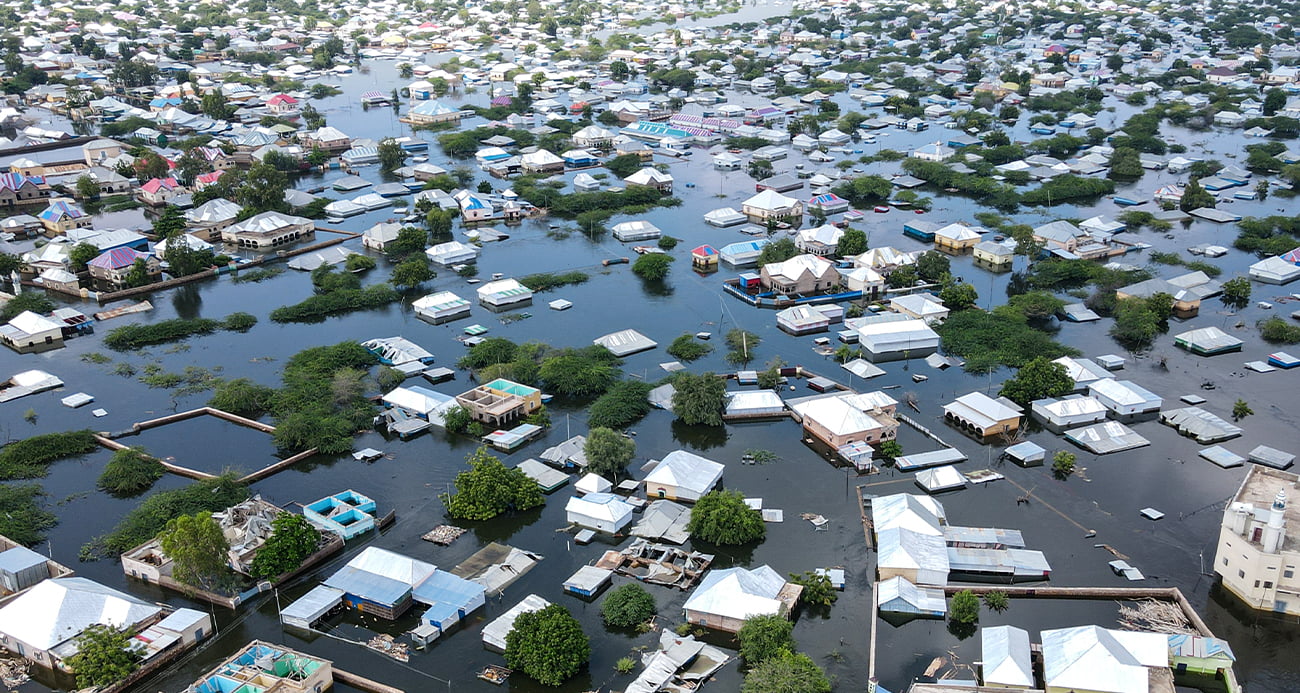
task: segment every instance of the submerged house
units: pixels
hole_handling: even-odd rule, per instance
[[[833,263],[819,256],[810,254],[802,254],[781,262],[764,264],[760,272],[760,284],[765,290],[788,295],[806,295],[829,290],[840,283],[840,276]]]
[[[376,525],[375,515],[377,506],[375,501],[355,491],[350,489],[320,499],[303,507],[303,515],[311,524],[321,530],[335,534],[346,540],[373,530]]]
[[[255,639],[232,656],[199,678],[185,690],[189,693],[313,693],[331,688],[334,680],[331,662]]]
[[[621,534],[632,521],[633,507],[614,494],[602,492],[570,498],[566,505],[566,518],[569,523],[611,534]]]
[[[1085,691],[1099,693],[1127,693],[1152,690],[1151,682],[1166,679],[1168,687],[1154,690],[1173,690],[1172,677],[1169,667],[1168,639],[1164,634],[1105,629],[1095,625],[1041,631],[1044,687],[1047,693],[1065,693],[1069,691]]]
[[[944,405],[944,419],[951,425],[985,439],[998,435],[1009,435],[1019,429],[1022,412],[1019,406],[1004,398],[992,398],[980,392],[973,392],[958,397],[954,402]]]
[[[650,499],[663,499],[693,502],[716,487],[722,480],[724,465],[683,450],[677,450],[668,454],[651,469],[644,480],[646,497]]]
[[[502,378],[498,378],[457,396],[456,401],[469,412],[474,420],[496,428],[507,426],[534,413],[542,406],[540,390]]]
[[[731,633],[737,633],[751,617],[772,615],[787,616],[795,605],[802,590],[801,586],[788,582],[770,567],[764,565],[753,569],[737,568],[710,571],[683,605],[687,622]]]
[[[1163,403],[1162,398],[1131,381],[1121,381],[1113,379],[1104,379],[1089,385],[1089,394],[1098,400],[1110,410],[1115,418],[1125,421],[1149,415],[1153,416],[1158,413]]]
[[[1013,626],[1003,625],[982,628],[980,632],[982,661],[980,672],[980,680],[984,686],[1002,688],[1026,689],[1033,688],[1036,682],[1032,660],[1031,646],[1028,631]]]
[[[895,438],[899,424],[895,416],[897,401],[885,393],[879,391],[867,393],[854,393],[838,394],[804,400],[792,405],[792,409],[808,434],[835,449],[857,442],[873,445]]]
[[[893,615],[909,617],[942,618],[946,617],[947,601],[942,589],[916,586],[901,576],[895,576],[877,583],[876,590],[877,609],[883,616]]]

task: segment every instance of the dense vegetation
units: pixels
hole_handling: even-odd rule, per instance
[[[45,494],[39,484],[19,484],[17,485],[0,485],[0,534],[26,546],[38,543],[44,539],[44,531],[55,526],[58,522],[57,516],[41,507],[36,501]]]
[[[58,460],[85,454],[93,451],[98,447],[93,432],[89,430],[81,430],[39,435],[10,443],[0,449],[0,479],[7,480],[39,478],[46,475],[48,465]]]
[[[343,342],[335,345],[310,348],[296,354],[284,365],[282,376],[284,385],[271,400],[276,429],[274,439],[278,450],[299,451],[314,448],[324,454],[339,454],[351,450],[354,433],[369,427],[374,415],[374,405],[365,397],[369,386],[366,379],[367,370],[378,362],[377,358],[357,342]]]
[[[270,312],[271,320],[279,323],[300,322],[305,323],[320,322],[332,315],[380,307],[400,300],[402,295],[386,282],[363,288],[342,288],[314,295],[298,303],[279,307]]]
[[[77,686],[84,688],[107,687],[126,678],[138,670],[143,657],[130,631],[103,624],[96,623],[85,629],[78,638],[76,652],[67,659],[67,665],[75,672]]]
[[[1031,326],[1024,314],[1009,305],[1003,305],[990,312],[972,309],[951,314],[945,322],[935,328],[941,337],[946,352],[960,356],[966,360],[965,369],[975,373],[986,373],[1000,366],[1019,368],[1038,356],[1050,359],[1079,354],[1078,350],[1055,341],[1050,335]]]
[[[579,348],[554,348],[539,342],[516,344],[504,338],[490,338],[472,348],[457,362],[460,367],[473,369],[481,382],[502,378],[530,386],[545,387],[549,392],[570,397],[585,397],[603,394],[615,383],[619,375],[621,361],[603,346],[595,345]]]
[[[177,489],[157,492],[129,511],[109,533],[96,537],[82,547],[80,554],[81,560],[94,560],[107,557],[115,557],[157,535],[172,519],[184,515],[222,510],[248,499],[248,487],[238,483],[233,475],[227,474],[216,478],[199,481]]]
[[[634,582],[625,584],[613,590],[605,597],[600,606],[602,618],[607,625],[624,628],[634,627],[644,622],[657,612],[656,604],[653,596],[638,584]]]
[[[648,400],[648,394],[652,388],[650,384],[637,380],[627,380],[617,382],[591,404],[588,410],[588,424],[593,427],[602,427],[614,429],[622,429],[634,423],[647,414],[652,408]]]
[[[672,398],[672,409],[678,418],[689,425],[723,426],[722,416],[726,401],[726,386],[722,379],[711,372],[696,375],[681,371],[673,380],[674,390]]]
[[[454,518],[470,520],[487,520],[509,510],[528,510],[542,505],[546,502],[536,483],[517,468],[508,467],[484,448],[479,448],[466,459],[471,469],[460,472],[455,479],[456,494],[439,494],[449,515]]]
[[[760,512],[749,507],[744,501],[744,496],[738,491],[716,490],[703,495],[693,507],[688,529],[693,538],[718,545],[736,545],[745,544],[762,539],[765,535],[765,527]]]
[[[552,273],[539,273],[525,276],[518,279],[519,283],[536,292],[542,292],[568,285],[584,283],[589,280],[589,275],[579,271],[572,271],[558,274]]]
[[[203,318],[185,319],[181,318],[165,320],[154,323],[127,325],[113,329],[104,339],[105,345],[114,350],[129,350],[159,344],[182,340],[195,335],[208,335],[220,329],[243,332],[255,325],[256,318],[246,313],[233,313],[221,321]]]
[[[140,447],[131,447],[116,451],[102,472],[97,482],[97,487],[113,495],[122,496],[132,496],[147,490],[164,475],[165,470],[160,462]]]
[[[693,334],[685,333],[676,338],[666,349],[667,353],[681,361],[690,362],[703,357],[710,353],[713,349],[712,345],[697,339]]]
[[[515,621],[513,629],[506,636],[505,660],[512,669],[520,671],[544,685],[558,686],[581,670],[590,657],[590,642],[577,620],[562,605],[552,604],[538,611],[521,613]]]
[[[320,544],[322,537],[321,533],[301,515],[290,513],[281,513],[272,523],[272,534],[258,551],[251,564],[249,572],[256,578],[267,580],[273,580],[300,567],[303,561],[314,553]]]

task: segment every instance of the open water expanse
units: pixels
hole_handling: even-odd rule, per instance
[[[662,285],[642,282],[625,265],[603,268],[599,261],[634,254],[610,236],[548,235],[548,219],[508,229],[511,238],[482,248],[479,276],[583,269],[591,281],[538,295],[528,318],[507,324],[477,305],[471,318],[436,327],[416,319],[409,302],[307,325],[277,325],[266,317],[273,308],[304,299],[313,292],[307,275],[291,271],[261,283],[234,284],[228,276],[149,296],[155,311],[102,323],[98,335],[70,340],[62,350],[27,357],[0,350],[0,376],[37,367],[63,378],[67,387],[0,407],[0,434],[11,438],[84,427],[114,432],[144,419],[203,405],[209,393],[178,397],[111,372],[120,362],[177,372],[192,365],[277,386],[283,361],[307,346],[401,335],[435,353],[439,365],[451,366],[462,355],[461,328],[479,322],[495,337],[579,347],[608,332],[635,327],[662,347],[626,358],[624,373],[653,381],[663,377],[664,347],[679,334],[743,327],[761,336],[756,365],[777,357],[846,383],[849,375],[812,349],[812,337],[791,337],[776,329],[774,315],[723,296],[720,284],[730,271],[701,276],[690,270],[690,248],[745,239],[734,229],[714,229],[700,219],[711,208],[739,205],[754,189],[744,172],[719,173],[700,149],[690,159],[669,160],[683,206],[640,215],[681,240],[671,275]],[[580,619],[594,646],[589,669],[554,691],[620,690],[631,678],[614,675],[614,661],[654,644],[658,636],[605,629],[597,605],[564,594],[559,584],[580,566],[597,559],[610,544],[573,545],[564,519],[565,486],[541,510],[466,525],[471,531],[447,548],[424,542],[418,536],[447,520],[436,494],[446,491],[476,442],[434,431],[406,443],[367,432],[354,445],[382,449],[388,457],[367,465],[348,456],[314,458],[253,485],[254,492],[277,504],[304,503],[350,487],[377,500],[380,514],[395,510],[398,522],[381,535],[356,540],[337,558],[236,613],[215,610],[219,631],[199,652],[137,688],[141,691],[178,691],[252,638],[276,642],[333,660],[343,668],[410,691],[496,690],[474,676],[483,665],[503,660],[481,646],[480,628],[530,592],[564,605]],[[883,364],[887,374],[854,388],[917,394],[919,411],[904,410],[969,455],[962,471],[993,468],[1008,479],[940,496],[953,524],[1015,528],[1051,561],[1053,585],[1129,586],[1105,565],[1115,556],[1096,545],[1106,543],[1149,577],[1142,586],[1178,586],[1237,654],[1237,676],[1254,693],[1300,690],[1292,628],[1260,622],[1229,598],[1212,597],[1210,570],[1224,500],[1234,493],[1247,468],[1223,470],[1195,456],[1200,446],[1155,421],[1134,425],[1153,445],[1099,459],[1044,431],[1028,436],[1047,449],[1077,452],[1081,471],[1066,482],[1054,480],[1048,468],[1024,469],[998,461],[1002,448],[980,445],[941,423],[942,405],[971,390],[995,392],[1007,373],[979,377],[914,361]],[[865,478],[830,464],[802,442],[798,425],[788,420],[706,429],[687,427],[657,409],[635,426],[638,462],[684,447],[728,465],[723,483],[786,513],[758,546],[717,550],[716,567],[770,565],[781,574],[842,565],[849,584],[832,608],[798,613],[795,638],[837,681],[837,691],[862,690],[866,687],[872,566],[859,519],[855,487],[865,483],[868,493],[918,492],[910,475],[888,470]],[[545,555],[537,567],[440,641],[402,664],[338,638],[307,640],[280,628],[276,612],[371,542],[450,569],[493,540]],[[1207,409],[1226,417],[1239,397],[1257,413],[1242,422],[1247,434],[1225,446],[1241,454],[1260,443],[1296,452],[1300,447],[1295,409],[1300,372],[1252,373],[1240,367],[1275,350],[1238,325],[1295,309],[1286,303],[1232,313],[1212,298],[1193,320],[1172,323],[1170,333],[1214,324],[1246,340],[1244,352],[1206,359],[1174,349],[1171,335],[1162,335],[1148,356],[1130,359],[1121,373],[1174,403],[1184,393],[1204,395]],[[116,561],[77,563],[78,547],[109,528],[139,501],[114,499],[94,489],[108,452],[54,464],[43,483],[60,523],[38,549],[91,578],[145,598],[183,605],[185,598],[125,579]],[[263,434],[201,418],[124,441],[204,471],[260,468],[274,459],[274,448]],[[960,641],[939,622],[915,622],[898,628],[880,621],[876,676],[896,692],[951,650],[964,664],[978,660],[978,638]],[[122,324],[186,317],[220,318],[234,311],[252,312],[260,322],[246,334],[220,333],[136,352],[112,353],[101,344],[103,333]],[[346,93],[318,105],[332,125],[357,138],[410,134],[390,108],[363,110],[354,100],[362,90],[398,86],[394,62],[371,62],[367,71],[340,78]],[[984,615],[983,625],[1007,623],[1038,629],[1115,621],[1115,605],[1104,602],[1014,601],[1009,612]],[[545,437],[506,457],[510,466],[586,429],[585,402],[556,401],[549,406],[554,424]],[[1230,247],[1236,228],[1199,221],[1174,230],[1172,239],[1144,232],[1156,250],[1178,250],[1211,241]],[[1166,134],[1204,156],[1230,163],[1245,141],[1238,134],[1196,133],[1170,128]],[[1091,356],[1123,352],[1106,334],[1109,322],[1060,325],[1059,339]],[[1008,277],[973,267],[969,257],[953,258],[953,272],[978,288],[981,307],[1002,303]],[[900,233],[908,213],[893,211],[865,219],[872,246],[922,247]],[[1121,212],[1104,198],[1091,206],[1032,209],[1015,217],[1020,224]],[[392,624],[348,615],[329,632],[339,638],[365,641],[373,629],[399,634],[414,618]],[[936,200],[929,221],[972,221],[977,208],[963,198],[928,191]],[[942,138],[946,131],[907,133],[889,130],[877,145],[853,145],[870,155],[879,146],[903,151]],[[680,623],[684,593],[652,585],[664,627]],[[1236,202],[1223,208],[1246,216],[1295,211],[1295,203],[1274,197],[1264,202]],[[426,286],[472,298],[475,287],[448,271]],[[1235,250],[1212,262],[1224,268],[1223,280],[1242,273],[1254,259]],[[340,228],[359,232],[394,215],[391,208],[348,219]],[[738,691],[741,677],[735,662],[719,673],[709,690]],[[758,466],[739,463],[745,449],[773,450],[780,460]],[[67,410],[58,399],[79,390],[97,397],[93,406]],[[715,338],[716,351],[689,369],[729,371]],[[1147,192],[1179,176],[1151,171],[1136,185]],[[456,380],[433,388],[451,395],[470,388],[467,372],[459,371]],[[337,173],[301,178],[298,188],[328,185]],[[505,684],[518,692],[544,689],[521,675]],[[1271,300],[1286,290],[1255,284],[1255,300]],[[831,520],[823,532],[798,517],[817,512]],[[1167,515],[1157,523],[1144,520],[1137,511],[1151,505]],[[1124,122],[1129,111],[1101,114],[1104,128]],[[113,363],[97,365],[79,358],[90,351],[108,354]],[[913,452],[924,439],[904,427],[902,443]],[[448,100],[483,104],[487,93],[450,95]],[[136,227],[146,220],[128,213],[109,223]],[[556,297],[575,303],[564,313],[545,308]],[[167,475],[154,490],[178,487],[186,481]],[[786,172],[804,160],[797,154],[775,166]],[[872,164],[868,172],[894,173],[898,164]],[[433,146],[430,161],[455,166]],[[372,166],[359,174],[377,183],[380,173]],[[1028,491],[1037,499],[1026,506],[1015,501]],[[386,278],[383,262],[367,281]],[[1141,252],[1121,260],[1144,265]],[[21,690],[49,690],[36,681]],[[839,95],[845,112],[857,105]],[[1167,356],[1167,371],[1153,356]]]

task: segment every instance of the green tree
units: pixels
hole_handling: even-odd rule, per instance
[[[740,642],[740,655],[748,667],[753,667],[784,652],[793,652],[796,646],[793,636],[793,623],[785,616],[773,614],[750,617],[736,634]]]
[[[400,289],[412,289],[437,276],[430,267],[427,257],[421,254],[411,256],[396,265],[393,269],[390,281],[394,286]]]
[[[234,201],[243,207],[257,213],[274,210],[283,210],[288,207],[284,199],[284,193],[289,184],[285,173],[264,162],[253,165],[246,173],[242,182],[234,192]]]
[[[385,170],[394,170],[406,162],[407,156],[407,151],[402,148],[394,138],[382,138],[378,147],[378,155],[380,155],[380,169]]]
[[[903,455],[902,445],[895,440],[887,440],[881,442],[877,447],[877,451],[883,460],[890,462]]]
[[[758,267],[771,263],[782,262],[791,258],[799,254],[799,251],[793,240],[784,237],[768,243],[764,245],[757,260]]]
[[[1063,479],[1071,475],[1075,471],[1077,456],[1067,451],[1059,451],[1054,454],[1052,468],[1053,474],[1058,478]]]
[[[953,311],[959,311],[975,307],[978,299],[978,293],[974,286],[966,282],[955,282],[946,286],[940,291],[939,298],[946,307]]]
[[[825,674],[807,654],[783,651],[748,670],[740,693],[831,693],[831,685]]]
[[[1181,211],[1188,212],[1196,209],[1205,208],[1213,208],[1216,204],[1216,199],[1213,194],[1203,189],[1198,179],[1192,179],[1185,187],[1179,205]]]
[[[0,252],[0,277],[7,277],[14,272],[20,271],[24,268],[25,264],[21,257],[13,253]]]
[[[1119,147],[1114,150],[1109,162],[1110,168],[1109,175],[1113,178],[1126,178],[1130,179],[1142,177],[1144,170],[1140,161],[1139,151],[1130,147]]]
[[[616,429],[625,428],[649,413],[651,406],[648,401],[648,394],[652,385],[638,380],[626,380],[617,382],[591,404],[588,410],[588,426]]]
[[[545,686],[558,686],[581,670],[590,657],[590,642],[577,620],[562,605],[552,604],[538,611],[520,613],[506,639],[505,661],[513,669],[522,672]]]
[[[75,189],[77,197],[83,199],[97,199],[100,195],[100,189],[98,185],[91,176],[83,174],[77,178],[75,185]]]
[[[1246,417],[1254,414],[1254,412],[1246,401],[1242,399],[1237,399],[1233,407],[1232,414],[1234,421],[1239,421]]]
[[[69,250],[69,260],[74,272],[79,272],[86,271],[88,263],[99,255],[102,252],[94,245],[87,242],[83,242],[75,245]]]
[[[837,251],[840,257],[847,258],[854,257],[868,251],[868,243],[866,235],[863,231],[851,228],[844,231],[838,244]]]
[[[1010,606],[1010,602],[1007,593],[999,590],[992,590],[985,593],[982,598],[984,606],[997,613],[1004,613]]]
[[[916,270],[920,279],[933,283],[942,281],[950,275],[951,265],[949,258],[945,255],[937,251],[931,250],[920,255],[915,264]]]
[[[1250,300],[1252,289],[1249,278],[1239,276],[1222,283],[1222,301],[1227,305],[1238,308],[1246,306]]]
[[[484,448],[479,448],[467,458],[470,469],[459,473],[455,481],[456,491],[454,495],[443,494],[439,496],[447,508],[448,514],[453,518],[471,520],[488,520],[508,510],[527,510],[543,505],[545,500],[536,483],[516,468],[509,468]]]
[[[170,274],[175,277],[188,276],[209,268],[216,264],[216,255],[212,249],[196,249],[183,242],[170,243],[166,251],[166,257]]]
[[[1158,314],[1150,308],[1145,300],[1138,298],[1125,298],[1116,302],[1113,312],[1115,320],[1108,333],[1126,347],[1136,349],[1144,348],[1152,343],[1161,330],[1161,320]]]
[[[1262,108],[1264,116],[1268,117],[1272,117],[1280,110],[1286,106],[1287,100],[1287,96],[1285,92],[1280,89],[1275,88],[1267,91],[1263,102]]]
[[[980,602],[977,596],[969,590],[962,590],[953,595],[949,607],[949,618],[956,623],[970,625],[978,622],[980,615]]]
[[[179,581],[205,589],[214,589],[228,575],[227,556],[230,546],[221,529],[209,512],[199,512],[192,515],[181,515],[168,521],[164,530],[157,535],[161,549],[174,562],[173,577]]]
[[[265,580],[272,580],[301,566],[304,560],[313,554],[321,544],[322,534],[301,515],[286,512],[278,515],[272,522],[272,533],[255,555],[250,567],[250,572],[254,577]]]
[[[159,461],[151,456],[141,447],[130,447],[115,452],[101,474],[97,482],[97,487],[113,495],[124,496],[132,496],[149,489],[166,472]]]
[[[127,287],[139,287],[144,286],[150,283],[150,278],[148,265],[144,258],[137,258],[133,263],[125,275],[124,279]]]
[[[838,592],[827,575],[814,572],[805,572],[801,574],[790,574],[790,582],[800,585],[804,588],[799,600],[813,606],[828,607],[837,600]]]
[[[765,526],[760,513],[745,504],[743,495],[738,491],[716,490],[704,494],[693,507],[688,528],[693,538],[720,546],[747,544],[765,537]]]
[[[1061,397],[1073,391],[1075,383],[1068,374],[1065,366],[1040,356],[1033,359],[1020,368],[1015,376],[1004,382],[999,395],[1015,402],[1023,407],[1027,407],[1032,402],[1039,399]]]
[[[617,360],[601,346],[598,353],[595,349],[589,350],[565,350],[542,361],[538,374],[551,391],[568,397],[582,397],[599,395],[604,392],[611,386],[618,376]]]
[[[642,168],[643,163],[639,155],[630,153],[617,156],[611,159],[605,163],[606,168],[610,170],[612,174],[621,179],[628,177]]]
[[[703,357],[710,353],[713,349],[711,345],[696,338],[693,334],[685,333],[676,338],[666,350],[668,354],[682,361],[690,362]]]
[[[682,372],[673,380],[674,390],[672,398],[672,412],[687,425],[723,426],[722,414],[726,401],[726,390],[725,383],[713,373],[693,374]]]
[[[588,471],[599,475],[616,477],[622,473],[635,454],[636,446],[633,440],[608,428],[595,427],[588,432],[584,449],[588,462]]]
[[[638,584],[634,582],[622,585],[611,592],[602,602],[600,608],[603,621],[607,625],[624,628],[630,628],[643,623],[658,611],[653,596]]]
[[[143,656],[132,637],[133,633],[126,629],[120,629],[110,625],[96,623],[85,629],[76,639],[77,650],[66,662],[76,676],[77,686],[85,688],[107,686],[125,679],[139,669]]]
[[[647,253],[638,257],[632,266],[632,271],[643,279],[650,281],[660,281],[666,278],[670,270],[673,257],[664,253]]]

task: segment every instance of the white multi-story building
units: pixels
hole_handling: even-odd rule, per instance
[[[1220,576],[1223,586],[1254,609],[1300,615],[1300,577],[1296,573],[1300,562],[1300,533],[1288,530],[1300,528],[1299,509],[1288,506],[1288,495],[1295,494],[1300,481],[1299,475],[1254,465],[1224,513],[1214,564],[1215,573]]]

